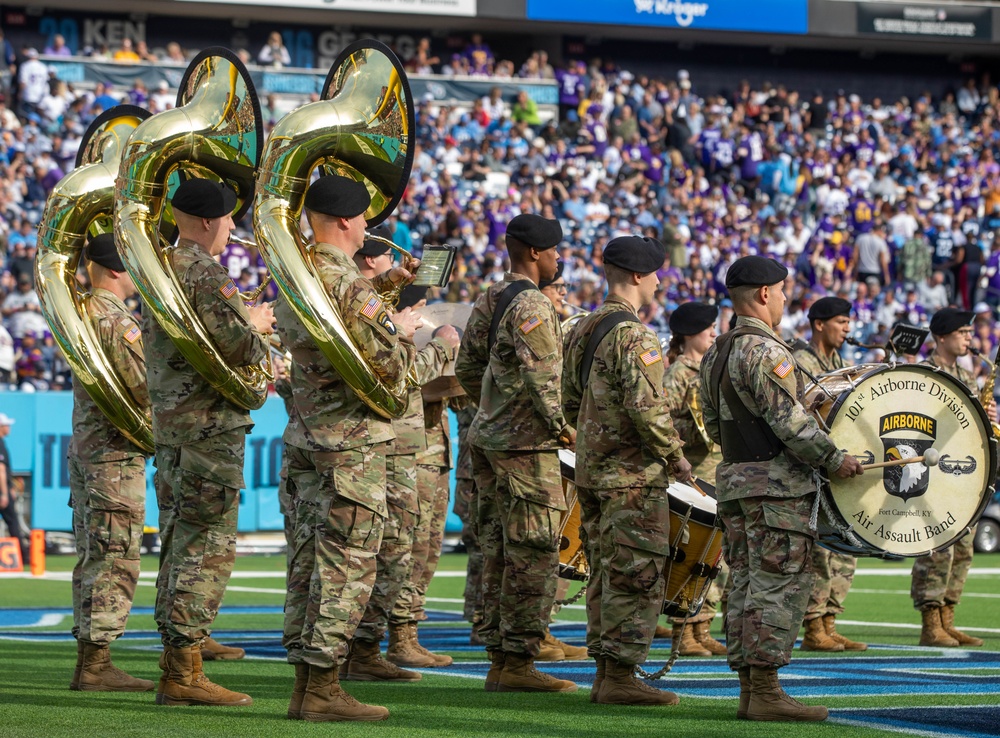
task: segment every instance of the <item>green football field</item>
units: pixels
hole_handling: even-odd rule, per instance
[[[554,695],[487,693],[482,688],[485,654],[468,646],[468,627],[460,617],[465,557],[446,554],[430,590],[432,620],[420,627],[421,640],[430,648],[450,653],[457,662],[443,673],[426,670],[421,683],[401,685],[346,683],[347,689],[359,699],[388,706],[392,714],[386,723],[313,725],[284,719],[293,676],[280,647],[284,575],[283,556],[240,556],[216,626],[216,637],[248,648],[246,661],[205,664],[209,677],[225,686],[253,695],[251,708],[158,707],[151,694],[81,693],[67,690],[76,654],[71,637],[70,557],[49,557],[46,578],[16,575],[0,575],[0,737],[252,736],[288,738],[303,735],[372,736],[553,736],[571,738],[614,736],[829,736],[839,738],[906,734],[972,736],[1000,734],[1000,555],[977,555],[958,616],[959,625],[986,639],[985,647],[967,650],[918,648],[919,618],[909,601],[909,564],[862,560],[839,630],[849,637],[874,644],[864,655],[797,654],[782,678],[791,693],[808,702],[825,704],[833,710],[828,723],[808,725],[754,724],[735,721],[736,679],[725,668],[724,658],[680,660],[672,674],[658,684],[681,693],[681,705],[670,708],[632,708],[591,705],[588,700],[592,661],[541,666],[582,685],[577,693]],[[136,676],[157,680],[158,641],[151,612],[156,560],[147,556],[126,637],[113,646],[114,661]],[[582,645],[582,606],[564,607],[554,631],[569,642]],[[669,641],[657,641],[647,666],[659,666],[668,653]]]

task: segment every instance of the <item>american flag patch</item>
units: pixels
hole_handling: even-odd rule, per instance
[[[536,328],[541,324],[541,320],[536,314],[521,324],[520,329],[523,334],[527,334]]]
[[[657,362],[662,360],[662,358],[659,350],[654,348],[640,355],[640,359],[647,367]]]
[[[128,343],[133,343],[140,338],[141,333],[139,327],[134,326],[124,334],[124,338]]]
[[[376,295],[372,295],[360,311],[361,315],[369,319],[374,319],[376,315],[380,312],[382,306],[382,302]]]
[[[230,278],[224,285],[220,287],[220,293],[227,299],[233,297],[238,291],[237,287]]]
[[[793,369],[793,365],[787,358],[778,365],[774,367],[772,371],[781,378],[785,378]]]

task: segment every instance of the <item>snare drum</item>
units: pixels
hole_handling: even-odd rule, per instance
[[[806,387],[802,403],[828,430],[837,446],[856,456],[864,464],[922,456],[931,446],[941,454],[937,467],[918,463],[868,471],[847,481],[833,478],[824,491],[824,512],[819,521],[820,542],[831,550],[852,555],[891,558],[918,556],[950,546],[976,523],[992,496],[997,462],[996,442],[983,407],[964,384],[933,366],[869,364],[842,369],[822,376]]]
[[[698,490],[685,484],[675,483],[668,488],[671,553],[665,574],[666,586],[662,613],[667,616],[684,618],[695,615],[701,608],[711,580],[718,574],[722,551],[722,532],[716,523],[717,503],[713,498],[702,495]]]
[[[590,572],[580,533],[581,527],[581,509],[574,480],[575,474],[575,453],[563,448],[559,453],[562,477],[563,489],[565,495],[567,510],[561,522],[560,539],[560,553],[559,576],[563,578],[580,581],[587,581]]]

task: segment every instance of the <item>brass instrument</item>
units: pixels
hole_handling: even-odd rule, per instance
[[[990,372],[981,390],[978,398],[980,403],[985,409],[994,398],[994,390],[996,381],[997,365],[979,350],[971,346],[968,348],[972,354],[978,358],[986,365]],[[995,421],[991,421],[991,426],[995,437],[1000,438],[1000,425]]]
[[[713,450],[715,445],[708,433],[704,421],[703,410],[700,398],[700,392],[696,387],[690,389],[686,395],[685,401],[694,423],[709,452]]]
[[[183,178],[200,177],[226,182],[237,192],[238,206],[233,219],[238,219],[249,206],[254,189],[254,173],[263,143],[263,129],[259,103],[246,68],[230,50],[213,47],[200,53],[187,68],[179,89],[177,107],[153,116],[135,129],[125,146],[115,192],[115,237],[122,259],[143,299],[144,304],[190,364],[222,395],[238,406],[254,410],[264,403],[270,376],[268,360],[257,366],[235,368],[228,366],[187,299],[168,258],[175,223],[168,196]]]
[[[254,228],[260,250],[279,289],[320,350],[363,402],[384,418],[398,418],[405,412],[409,399],[406,381],[390,386],[377,375],[350,336],[339,313],[316,274],[312,249],[301,233],[299,222],[311,174],[317,169],[350,177],[365,184],[373,200],[365,216],[370,226],[379,224],[398,204],[409,177],[413,156],[410,135],[413,125],[413,109],[408,83],[399,61],[385,45],[369,40],[352,44],[342,52],[328,74],[321,100],[300,107],[283,117],[272,130],[257,175],[257,190],[254,205]]]
[[[123,105],[110,108],[93,121],[84,136],[76,161],[77,167],[58,182],[47,199],[38,232],[38,250],[35,264],[36,286],[43,313],[78,383],[86,390],[100,410],[129,440],[147,452],[154,448],[150,417],[135,404],[127,387],[102,349],[89,311],[90,295],[80,293],[76,278],[82,252],[88,237],[111,231],[115,180],[127,138],[151,113],[135,106]]]

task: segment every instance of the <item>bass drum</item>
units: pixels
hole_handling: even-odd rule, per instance
[[[562,449],[558,452],[560,461],[563,489],[565,495],[567,510],[561,521],[559,577],[579,581],[589,580],[590,569],[583,546],[581,531],[582,520],[580,504],[575,483],[574,484],[576,456],[574,452],[567,449]]]
[[[824,490],[819,521],[820,544],[842,554],[893,559],[923,555],[950,546],[974,526],[991,498],[996,475],[997,449],[987,415],[973,393],[957,380],[933,366],[912,364],[871,364],[847,368],[824,375],[806,387],[802,403],[827,429],[837,445],[866,464],[923,456],[930,447],[940,454],[936,467],[919,462],[888,468],[873,469],[849,480],[833,478]]]

